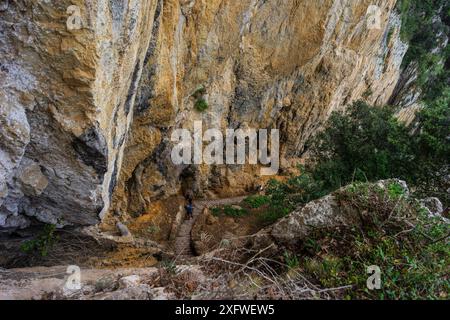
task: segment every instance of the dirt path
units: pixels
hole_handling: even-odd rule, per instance
[[[178,260],[183,259],[188,259],[194,257],[191,244],[191,233],[194,223],[205,207],[212,208],[210,207],[229,205],[237,204],[243,201],[247,197],[243,196],[244,197],[235,197],[231,198],[219,199],[204,200],[194,201],[194,218],[190,220],[185,219],[179,229],[177,237],[175,241],[175,252]]]

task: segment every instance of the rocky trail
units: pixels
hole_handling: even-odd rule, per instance
[[[240,197],[236,197],[220,199],[212,199],[206,200],[194,201],[194,218],[189,220],[185,218],[182,224],[179,229],[178,234],[175,241],[175,251],[177,260],[188,260],[194,257],[195,255],[193,251],[192,246],[191,232],[196,220],[200,215],[205,207],[209,208],[217,206],[231,205],[240,203],[247,197],[243,196]]]

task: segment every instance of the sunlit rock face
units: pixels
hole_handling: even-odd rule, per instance
[[[407,47],[399,39],[400,20],[394,9],[396,0],[323,0],[248,0],[236,1],[214,0],[203,1],[160,0],[12,1],[0,0],[0,227],[25,227],[35,220],[60,225],[95,225],[110,211],[133,215],[143,213],[151,202],[178,193],[183,188],[193,188],[197,195],[207,195],[212,191],[222,194],[236,194],[253,188],[260,183],[259,169],[252,166],[212,166],[182,167],[173,165],[170,158],[172,131],[179,128],[192,129],[194,121],[202,120],[205,128],[277,128],[281,130],[282,165],[289,168],[305,152],[307,139],[320,129],[332,111],[343,108],[354,100],[362,98],[373,104],[382,105],[389,100],[398,81],[401,63]],[[70,15],[66,10],[71,4],[80,8],[81,29],[68,30],[67,21]],[[196,111],[194,93],[200,86],[205,88],[204,98],[210,106],[204,113]],[[371,5],[377,5],[378,13],[373,20]]]
[[[173,130],[179,128],[192,129],[194,121],[202,120],[205,128],[277,128],[281,130],[283,167],[292,166],[305,151],[305,143],[322,125],[332,111],[341,109],[353,101],[363,98],[370,103],[381,105],[388,101],[398,81],[401,62],[408,47],[399,38],[400,18],[394,11],[395,1],[307,1],[282,0],[258,1],[254,0],[234,1],[176,1],[166,0],[159,3],[154,24],[152,40],[140,84],[134,119],[125,154],[126,159],[115,197],[115,206],[122,212],[141,214],[151,201],[177,192],[186,176],[193,180],[190,184],[197,194],[207,196],[212,189],[221,195],[241,194],[258,186],[261,182],[258,168],[250,166],[197,166],[191,169],[172,165],[170,159],[170,135]],[[196,99],[192,95],[200,86],[206,89],[204,96],[210,108],[201,114],[195,110]],[[376,26],[372,24],[369,6],[375,3],[379,8]]]

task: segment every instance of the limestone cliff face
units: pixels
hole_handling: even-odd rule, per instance
[[[312,134],[317,131],[333,110],[343,108],[354,100],[363,98],[372,103],[381,105],[388,101],[399,79],[400,66],[407,47],[399,38],[400,19],[393,9],[396,1],[313,1],[309,0],[179,1],[159,1],[149,57],[141,80],[133,125],[125,154],[127,158],[115,196],[115,205],[120,211],[137,214],[142,213],[152,200],[178,192],[181,180],[191,177],[197,194],[202,195],[212,190],[224,194],[238,194],[259,184],[259,169],[246,166],[202,166],[185,168],[171,165],[169,136],[172,130],[179,128],[192,129],[194,120],[202,120],[205,128],[240,128],[246,126],[253,128],[277,128],[281,130],[283,165],[288,168],[305,150],[305,143]],[[209,102],[209,109],[202,114],[194,109],[196,99],[191,96],[200,87],[207,89],[204,98]],[[376,5],[380,8],[379,27],[371,28],[368,13],[369,5]]]
[[[102,212],[108,208],[111,194],[119,174],[126,135],[133,118],[133,102],[151,35],[155,5],[153,1],[94,0],[90,1],[4,1],[0,2],[0,196],[0,227],[25,227],[35,218],[45,223],[86,225],[98,223]],[[83,29],[68,31],[66,25],[69,15],[65,12],[70,5],[78,5]]]
[[[407,48],[399,39],[400,20],[394,9],[396,0],[241,0],[167,0],[9,1],[1,0],[0,8],[0,227],[24,227],[34,217],[43,222],[80,225],[95,224],[109,209],[125,214],[141,214],[153,200],[179,193],[183,181],[190,180],[199,195],[214,191],[222,193],[239,193],[259,183],[259,171],[252,167],[220,166],[181,167],[172,165],[170,134],[176,128],[192,128],[194,121],[202,120],[205,128],[277,128],[281,130],[283,166],[288,167],[304,153],[307,139],[318,130],[333,110],[343,108],[352,101],[361,98],[378,105],[388,102],[398,82],[401,62]],[[84,26],[79,30],[67,31],[67,8],[72,4],[80,8]],[[193,94],[200,86],[205,88],[205,97],[210,108],[202,114],[195,110]],[[380,8],[379,26],[372,26],[367,13],[370,5]]]

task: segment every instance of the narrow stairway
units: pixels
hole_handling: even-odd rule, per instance
[[[193,211],[194,218],[189,220],[185,217],[183,222],[180,227],[175,242],[175,251],[177,260],[188,260],[194,257],[194,254],[191,243],[191,232],[195,222],[198,217],[202,211],[206,207],[211,208],[211,207],[237,204],[243,201],[247,197],[232,197],[234,198],[217,199],[194,201],[194,213]]]

